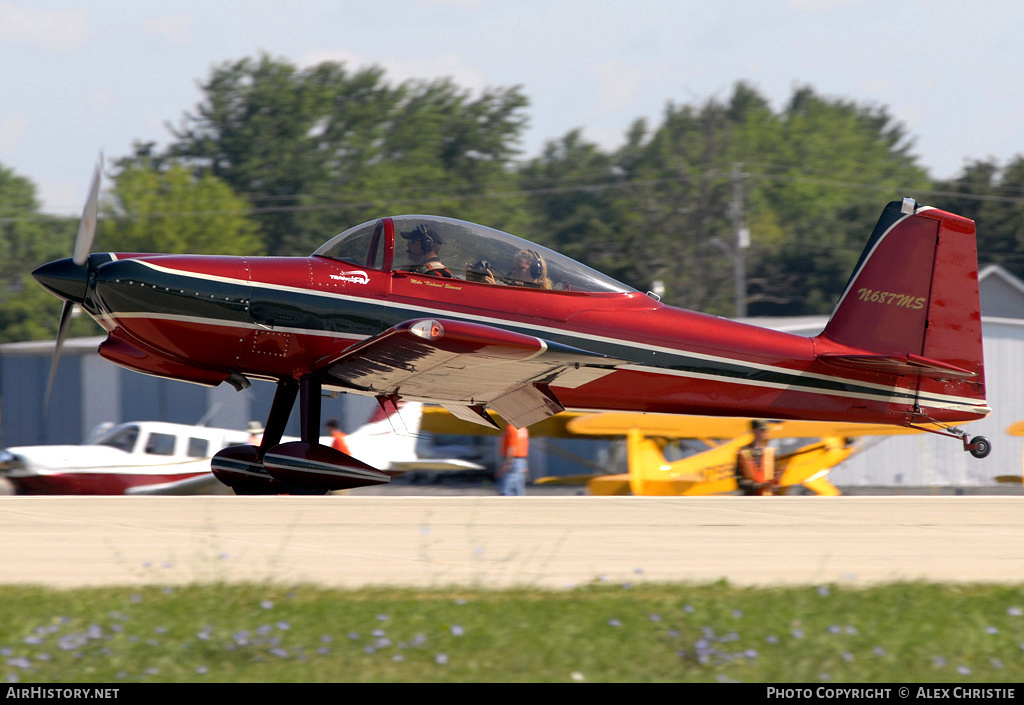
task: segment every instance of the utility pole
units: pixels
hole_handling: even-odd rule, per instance
[[[750,246],[750,232],[745,223],[743,203],[743,179],[742,164],[737,162],[733,166],[731,177],[733,189],[733,195],[730,208],[735,240],[732,255],[734,270],[735,300],[735,314],[737,318],[745,317],[747,313],[746,301],[747,297],[745,273],[744,250]]]

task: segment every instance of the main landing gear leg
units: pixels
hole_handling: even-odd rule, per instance
[[[301,378],[300,386],[301,436],[301,441],[312,444],[318,444],[320,436],[321,400],[322,383],[319,379],[311,375],[306,375]]]
[[[268,449],[278,445],[282,439],[300,386],[292,378],[283,378],[278,381],[278,385],[259,449],[258,458],[262,461]]]

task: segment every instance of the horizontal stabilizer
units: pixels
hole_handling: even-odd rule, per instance
[[[951,364],[910,353],[903,355],[871,355],[823,354],[818,357],[823,362],[837,366],[883,373],[906,374],[935,379],[954,378],[967,378],[978,377],[977,373]]]

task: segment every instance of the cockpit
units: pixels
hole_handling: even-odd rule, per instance
[[[337,235],[313,254],[371,269],[446,277],[498,286],[524,287],[557,291],[602,293],[635,293],[634,289],[554,251],[501,231],[468,222],[435,216],[405,215],[366,222]]]

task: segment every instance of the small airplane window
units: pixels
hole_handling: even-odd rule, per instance
[[[174,454],[175,440],[175,436],[169,434],[155,433],[151,433],[146,444],[145,452],[149,454],[169,456]]]
[[[383,249],[383,237],[378,234],[383,232],[383,224],[379,221],[371,221],[352,228],[336,236],[319,248],[313,255],[322,256],[362,267],[376,265],[377,251]],[[375,249],[371,253],[371,245]]]
[[[133,452],[139,433],[139,428],[136,426],[120,427],[112,432],[100,438],[95,442],[99,445],[104,445],[113,447],[129,453]]]
[[[190,457],[201,458],[208,457],[208,448],[209,442],[205,439],[191,437],[188,441],[187,455]]]

